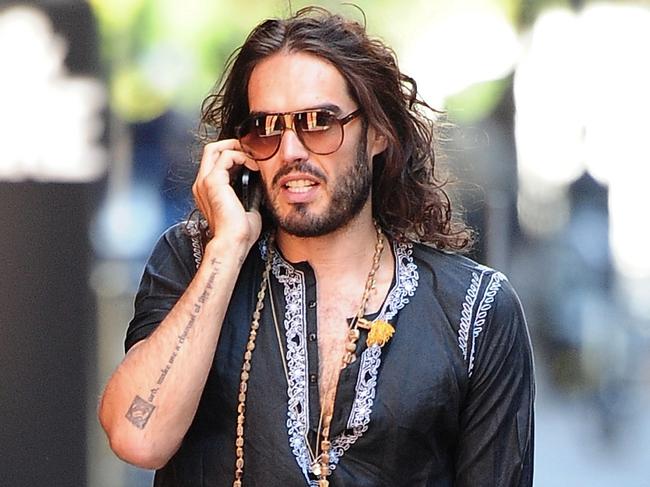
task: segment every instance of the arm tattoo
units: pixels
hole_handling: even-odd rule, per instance
[[[149,419],[155,408],[155,406],[141,398],[137,394],[127,412],[126,417],[133,425],[140,429],[144,429]]]
[[[218,266],[222,263],[214,258],[211,263],[215,268],[209,277],[205,288],[193,306],[189,319],[184,328],[181,334],[177,336],[176,344],[166,363],[165,367],[160,370],[160,374],[156,383],[158,385],[150,389],[147,400],[137,395],[131,404],[125,416],[134,426],[140,429],[144,429],[156,406],[153,403],[159,390],[163,383],[184,343],[186,342],[189,332],[193,327],[197,317],[201,310],[203,305],[207,300],[210,295],[213,288],[215,278],[218,273]]]

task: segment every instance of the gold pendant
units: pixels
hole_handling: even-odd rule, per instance
[[[381,320],[377,320],[371,323],[370,329],[367,340],[367,346],[370,347],[374,345],[378,345],[381,347],[383,347],[393,335],[395,331],[394,327],[386,321]]]

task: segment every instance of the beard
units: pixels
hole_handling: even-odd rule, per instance
[[[372,176],[367,151],[365,130],[358,145],[355,160],[348,171],[340,175],[335,183],[329,205],[322,214],[314,214],[310,209],[308,204],[293,204],[290,212],[284,216],[279,214],[277,206],[270,197],[268,187],[266,193],[266,205],[269,209],[272,217],[278,227],[289,234],[303,238],[324,236],[345,226],[360,212],[369,199],[372,183]],[[322,173],[317,169],[305,163],[299,163],[294,166],[288,167],[286,173],[296,170],[314,175],[322,178]]]

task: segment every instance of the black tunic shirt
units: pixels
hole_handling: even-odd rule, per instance
[[[357,344],[357,360],[340,372],[330,433],[332,443],[330,487],[532,486],[534,378],[530,341],[519,300],[504,275],[463,257],[435,250],[420,244],[391,244],[395,259],[395,278],[383,307],[374,318],[390,321],[396,334],[383,346],[367,346],[364,330]],[[271,286],[282,343],[281,352],[267,292],[254,352],[246,402],[244,486],[296,486],[317,485],[310,469],[320,416],[316,276],[307,262],[289,263],[276,251],[273,260]],[[178,452],[156,475],[154,485],[167,487],[232,486],[234,472],[238,393],[242,361],[267,253],[264,237],[251,251],[242,268],[222,328],[214,360],[196,415]],[[127,330],[126,349],[150,334],[172,308],[193,277],[196,268],[192,241],[180,223],[165,232],[148,261],[135,302],[135,315]],[[283,368],[283,353],[289,376]]]

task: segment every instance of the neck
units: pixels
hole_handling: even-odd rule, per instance
[[[308,261],[317,274],[334,269],[357,269],[360,261],[365,262],[367,256],[372,256],[377,241],[376,232],[372,218],[370,205],[367,206],[347,224],[333,232],[323,236],[302,238],[289,234],[278,228],[276,240],[278,246],[287,260],[293,262]]]

